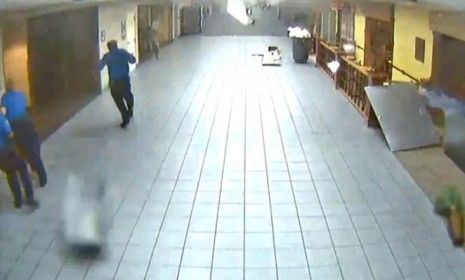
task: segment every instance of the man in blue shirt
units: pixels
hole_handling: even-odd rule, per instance
[[[29,164],[32,170],[38,174],[40,187],[44,187],[47,182],[47,175],[41,156],[40,141],[33,122],[29,116],[27,110],[27,99],[24,93],[14,90],[14,86],[12,81],[8,80],[6,84],[6,92],[1,99],[1,104],[2,110],[6,113],[6,117],[12,127],[14,134],[14,139],[19,151]]]
[[[31,207],[36,208],[38,207],[38,203],[34,198],[32,183],[30,179],[26,164],[15,151],[10,140],[12,136],[12,130],[5,116],[0,112],[0,169],[5,172],[9,186],[14,198],[14,204],[15,208],[20,208],[22,205],[22,193],[20,183],[18,177],[18,172],[21,178],[26,197],[26,204]]]
[[[124,49],[118,48],[116,41],[112,40],[107,45],[109,50],[99,62],[99,66],[100,72],[107,65],[110,81],[110,89],[112,97],[116,105],[122,116],[123,121],[120,126],[124,128],[128,125],[133,114],[134,98],[131,89],[129,74],[129,64],[137,63],[135,57]]]

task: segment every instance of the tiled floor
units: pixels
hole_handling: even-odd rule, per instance
[[[358,114],[319,70],[310,65],[297,65],[292,62],[288,38],[230,37],[187,37],[162,50],[160,61],[147,62],[135,71],[133,78],[137,104],[134,123],[125,131],[118,128],[118,115],[108,94],[100,96],[44,143],[44,155],[50,174],[50,185],[36,192],[43,206],[33,214],[12,210],[6,186],[2,187],[0,215],[0,276],[9,279],[243,279],[465,279],[465,256],[462,249],[453,249],[442,221],[432,213],[430,202],[388,149],[380,133],[366,127]],[[89,182],[86,186],[90,191],[99,177],[106,179],[108,187],[105,209],[112,224],[107,236],[108,252],[103,259],[77,260],[60,249],[61,206],[69,171],[85,177]],[[269,44],[278,45],[284,49],[285,62],[282,67],[263,68],[254,54]]]
[[[68,99],[70,100],[53,100],[53,104],[38,106],[31,109],[31,114],[36,124],[36,128],[42,141],[46,139],[56,131],[65,123],[69,120],[78,112],[92,101],[98,96],[95,92],[84,96],[73,96]]]

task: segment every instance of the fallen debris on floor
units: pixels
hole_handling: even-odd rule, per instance
[[[440,144],[439,136],[436,132],[430,115],[427,109],[423,99],[419,94],[416,86],[409,83],[397,83],[386,86],[369,86],[365,88],[368,98],[383,131],[391,151],[396,151],[412,149],[429,146]]]
[[[86,181],[73,174],[69,174],[68,179],[68,184],[64,202],[64,216],[63,235],[65,243],[72,252],[80,255],[92,252],[93,255],[97,255],[101,252],[104,241],[103,226],[102,203],[105,190],[105,186],[102,182],[91,188],[85,186]]]
[[[265,53],[262,58],[262,66],[280,66],[281,64],[281,52],[278,47],[277,47],[272,46],[268,47],[268,52]]]

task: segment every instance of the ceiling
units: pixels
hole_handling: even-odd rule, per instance
[[[0,3],[0,10],[8,10],[30,8],[34,8],[39,6],[48,5],[54,5],[66,3],[73,2],[72,0],[1,0]],[[75,1],[78,2],[83,2],[81,1]]]
[[[420,7],[428,9],[437,10],[450,11],[454,10],[455,11],[465,11],[465,0],[348,0],[348,2],[359,3],[370,3],[374,4],[379,3],[390,3],[398,5],[402,5],[416,7]]]
[[[0,0],[0,11],[7,11],[39,8],[44,6],[65,5],[83,5],[95,3],[112,2],[154,2],[158,3],[165,2],[187,2],[183,0]],[[348,2],[361,3],[380,3],[385,2],[400,4],[426,7],[435,10],[458,10],[465,11],[465,0],[417,0],[414,4],[415,0],[348,0]],[[274,3],[279,2],[281,6],[296,7],[305,7],[317,9],[323,9],[329,7],[333,1],[339,2],[344,0],[242,0],[245,2],[254,3],[268,1]],[[192,0],[192,2],[197,2],[210,1],[212,0]],[[225,2],[228,0],[213,0],[213,2]]]
[[[153,3],[160,3],[169,2],[164,0],[122,0],[0,0],[0,11],[7,11],[18,10],[33,9],[51,6],[51,7],[55,6],[86,5],[100,3],[128,2],[137,2],[144,3],[148,2]]]

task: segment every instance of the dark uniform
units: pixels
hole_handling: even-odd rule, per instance
[[[21,185],[18,178],[18,173],[19,173],[25,193],[27,206],[37,207],[38,203],[34,198],[32,183],[30,179],[26,164],[17,153],[16,153],[10,140],[10,136],[12,135],[12,130],[6,118],[3,114],[0,114],[0,169],[6,173],[8,183],[14,199],[14,206],[19,209],[22,205],[22,196]]]
[[[27,112],[27,100],[25,95],[21,92],[12,90],[8,90],[2,97],[1,102],[1,106],[6,109],[6,117],[12,127],[14,134],[14,139],[20,153],[24,157],[31,167],[31,169],[37,173],[39,177],[39,183],[42,188],[47,184],[47,175],[41,156],[40,141],[33,122]]]
[[[129,122],[133,114],[134,99],[131,88],[129,73],[129,64],[133,64],[137,61],[134,56],[123,49],[119,49],[115,41],[109,41],[108,46],[109,52],[105,54],[99,62],[99,67],[101,71],[107,65],[110,79],[110,89],[112,97],[117,107],[121,114],[123,121],[121,124],[122,128],[126,127]]]

